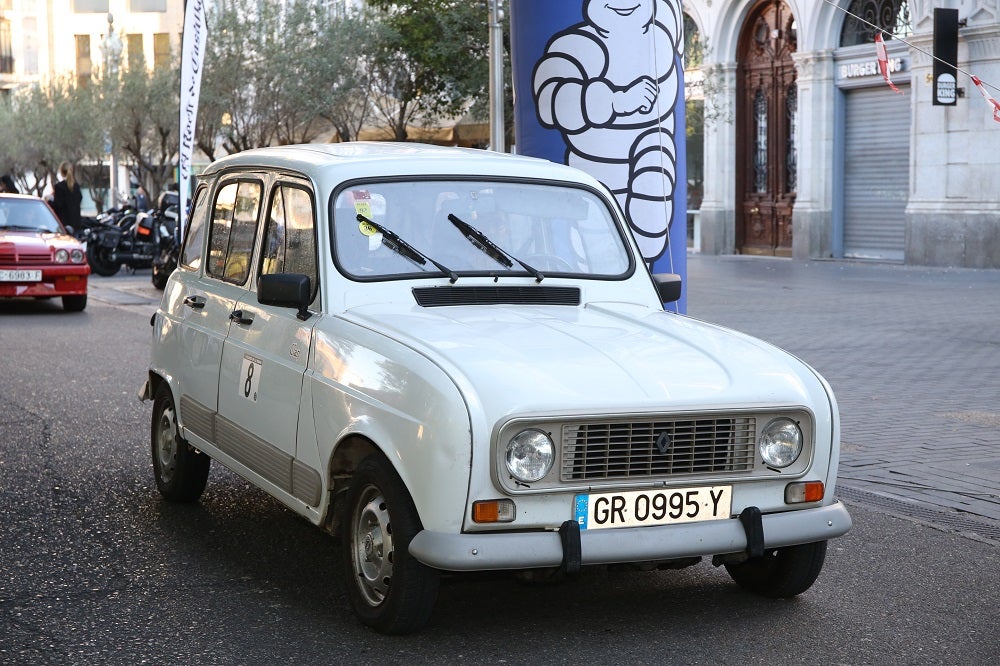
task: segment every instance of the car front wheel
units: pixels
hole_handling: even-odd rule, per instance
[[[357,469],[348,492],[346,513],[340,529],[341,567],[353,608],[362,622],[380,632],[388,634],[405,634],[421,628],[429,619],[437,597],[439,582],[439,572],[422,564],[408,553],[408,544],[422,527],[412,500],[395,470],[384,456],[376,454],[364,459]]]
[[[87,294],[82,295],[70,295],[62,296],[62,302],[64,310],[68,312],[79,312],[84,310],[87,304]]]
[[[162,496],[170,502],[192,502],[197,500],[205,489],[210,465],[210,458],[192,447],[180,436],[177,425],[176,411],[171,392],[166,383],[161,383],[155,394],[151,426],[151,444],[154,473],[157,487]]]
[[[763,556],[749,559],[740,563],[726,563],[726,568],[732,579],[743,588],[760,595],[771,598],[786,598],[795,596],[804,592],[811,587],[818,577],[824,564],[827,547],[827,541],[822,541],[766,551]]]

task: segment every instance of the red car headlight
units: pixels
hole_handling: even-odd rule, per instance
[[[71,263],[84,263],[86,259],[85,255],[83,251],[79,249],[72,249],[69,255]]]
[[[69,252],[64,249],[60,249],[55,252],[54,259],[56,263],[63,264],[69,262]]]

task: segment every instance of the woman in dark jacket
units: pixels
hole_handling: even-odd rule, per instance
[[[52,206],[63,225],[79,229],[80,225],[82,194],[79,184],[76,182],[72,163],[65,161],[60,164],[59,175],[63,179],[56,183],[53,189],[53,197]]]

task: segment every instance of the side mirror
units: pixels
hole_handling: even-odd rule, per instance
[[[303,274],[286,273],[266,274],[261,276],[258,282],[257,297],[259,303],[271,306],[297,308],[297,318],[305,322],[311,315],[308,310],[311,299],[311,282],[309,277]]]
[[[682,279],[680,275],[670,273],[652,274],[661,303],[669,303],[678,301],[681,297],[682,289]]]

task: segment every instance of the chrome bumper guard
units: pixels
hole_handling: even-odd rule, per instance
[[[656,527],[628,528],[580,531],[580,564],[585,565],[653,561],[744,552],[748,549],[748,535],[740,518]],[[567,539],[558,531],[515,533],[474,533],[452,534],[423,530],[413,537],[408,552],[427,566],[448,571],[469,571],[561,567],[566,563],[563,545]],[[841,536],[848,532],[853,522],[843,504],[835,502],[828,506],[762,515],[764,549],[769,549],[827,540]]]

